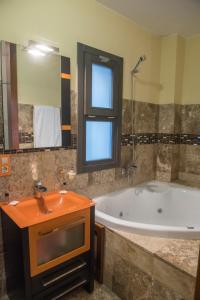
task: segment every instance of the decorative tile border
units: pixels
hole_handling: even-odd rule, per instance
[[[121,144],[122,146],[126,146],[134,144],[134,145],[141,144],[181,144],[196,145],[200,145],[200,135],[186,134],[176,134],[156,133],[141,133],[143,134],[123,135],[122,137]]]
[[[138,133],[140,134],[126,135],[122,135],[121,140],[121,146],[125,146],[145,144],[182,144],[193,145],[195,146],[200,145],[200,135],[184,134],[177,134],[155,133]],[[10,150],[6,150],[0,149],[0,153],[12,154],[19,153],[41,152],[48,151],[54,151],[62,149],[65,150],[73,149],[77,149],[77,135],[75,134],[71,134],[71,145],[66,147],[62,147],[40,148],[32,148],[24,149]]]
[[[121,141],[121,145],[124,146],[126,146],[135,144],[153,144],[157,143],[157,139],[156,134],[135,134],[131,135],[131,134],[129,135],[122,135]]]
[[[186,134],[181,134],[180,137],[180,144],[196,145],[200,145],[200,135]]]
[[[72,147],[73,146],[69,146],[67,147],[59,147],[43,148],[32,148],[22,149],[10,150],[6,150],[0,149],[0,153],[5,154],[17,154],[24,153],[41,152],[46,152],[53,151],[64,150],[77,149]]]

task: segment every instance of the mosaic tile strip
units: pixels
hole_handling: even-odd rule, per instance
[[[180,134],[180,142],[178,143],[182,144],[195,145],[200,145],[200,135],[186,134]]]
[[[8,150],[0,149],[0,153],[7,154],[27,153],[38,152],[44,152],[57,151],[62,149],[63,150],[68,150],[75,149],[77,148],[73,146],[69,146],[67,147],[58,147],[42,148],[29,148],[12,150]]]
[[[124,135],[122,136],[121,145],[124,146],[136,144],[181,144],[196,145],[200,145],[200,135],[186,134],[177,134],[157,133],[149,133],[145,134],[146,133],[142,134]]]
[[[122,135],[121,140],[121,146],[126,146],[142,144],[185,144],[197,146],[200,145],[200,135],[184,134],[176,134],[156,133],[144,133],[140,134],[136,134]],[[71,134],[71,145],[67,147],[62,147],[40,148],[32,148],[24,149],[10,150],[6,150],[0,149],[0,153],[12,153],[10,154],[19,153],[36,152],[51,151],[55,151],[61,149],[67,150],[70,149],[77,149],[77,135],[75,134]]]

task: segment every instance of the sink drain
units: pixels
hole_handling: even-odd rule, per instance
[[[160,208],[156,211],[159,213],[162,213],[163,212],[162,208]]]

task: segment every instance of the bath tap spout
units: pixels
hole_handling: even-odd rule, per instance
[[[130,184],[131,184],[133,179],[133,175],[135,171],[137,168],[136,164],[133,163],[129,165],[121,169],[123,170],[121,171],[123,176],[127,177],[129,185]]]
[[[46,206],[44,193],[47,192],[47,188],[44,186],[43,186],[41,181],[36,181],[34,185],[34,197],[36,198],[37,202],[39,208],[42,213],[47,214],[51,213],[52,211],[48,209],[48,207]]]

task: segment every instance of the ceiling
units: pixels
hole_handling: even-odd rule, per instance
[[[122,14],[131,19],[136,23],[141,26],[145,29],[156,34],[163,35],[167,35],[176,33],[185,36],[190,36],[200,34],[200,0],[97,0],[97,1],[110,8]]]

